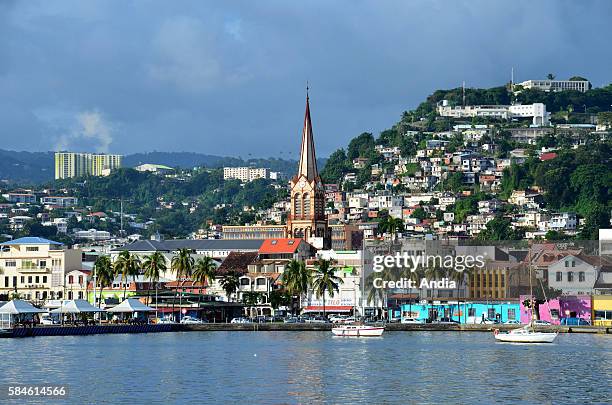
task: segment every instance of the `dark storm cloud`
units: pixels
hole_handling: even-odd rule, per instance
[[[608,43],[612,30],[608,22],[612,9],[611,2],[529,1],[496,2],[486,1],[284,2],[278,1],[211,2],[111,1],[24,1],[0,1],[0,131],[3,148],[38,150],[69,148],[114,151],[124,153],[153,150],[188,151],[245,156],[296,156],[299,142],[306,80],[310,81],[313,121],[319,155],[323,157],[362,131],[378,132],[393,124],[405,109],[413,108],[433,90],[459,86],[464,79],[468,86],[494,86],[508,81],[513,66],[517,80],[543,77],[551,71],[561,78],[577,74],[590,78],[596,86],[611,83],[612,59]]]

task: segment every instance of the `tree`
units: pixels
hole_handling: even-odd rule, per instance
[[[269,301],[270,305],[273,309],[277,309],[281,306],[287,307],[292,305],[293,298],[292,294],[285,289],[280,290],[272,290],[269,295]]]
[[[207,257],[200,258],[196,261],[193,273],[193,279],[200,284],[200,296],[198,299],[200,303],[202,292],[202,287],[205,283],[210,286],[212,285],[215,279],[216,275],[216,265],[211,257],[205,256]]]
[[[231,296],[238,290],[239,286],[239,275],[235,272],[228,272],[221,276],[220,284],[223,289],[224,290],[229,301],[231,302]]]
[[[139,258],[135,255],[124,249],[118,256],[114,264],[113,264],[116,274],[120,274],[123,285],[124,283],[124,288],[123,301],[126,297],[127,287],[127,282],[129,277],[132,277],[135,282],[135,277],[138,273],[141,265]]]
[[[95,281],[100,288],[99,295],[98,305],[96,305],[96,297],[94,297],[94,305],[97,306],[101,304],[102,300],[102,293],[104,288],[111,286],[114,280],[116,274],[113,267],[111,260],[109,256],[99,256],[96,260],[94,264],[95,276],[96,280]]]
[[[484,240],[497,241],[506,240],[518,240],[523,239],[523,232],[511,228],[511,220],[498,216],[489,221],[486,225],[486,229],[482,230],[478,235],[477,240]]]
[[[405,227],[402,219],[393,217],[386,215],[380,221],[379,219],[378,228],[381,232],[386,233],[392,235],[392,239],[395,239],[397,232],[404,231]]]
[[[242,294],[242,302],[245,306],[250,308],[249,315],[251,317],[253,317],[253,314],[252,307],[256,306],[261,300],[262,296],[262,293],[254,291],[247,291]]]
[[[321,173],[321,177],[327,182],[332,183],[338,183],[351,167],[348,162],[347,156],[344,149],[338,149],[330,155]]]
[[[302,295],[307,292],[312,280],[312,271],[306,265],[304,261],[292,260],[288,264],[282,276],[282,281],[287,291],[295,298],[299,309]],[[295,307],[292,303],[292,308],[296,308]]]
[[[417,219],[422,220],[428,217],[428,216],[424,209],[420,207],[416,209],[415,209],[411,215],[412,218],[416,218]]]
[[[147,306],[150,301],[150,284],[153,283],[155,284],[155,304],[157,309],[158,303],[158,287],[157,285],[161,276],[161,274],[167,270],[166,258],[161,252],[156,251],[145,257],[143,262],[144,274],[145,278],[149,280],[149,284],[147,292]]]
[[[547,75],[547,79],[550,80],[555,80],[555,75],[552,73],[548,73]]]
[[[335,268],[332,261],[323,259],[319,259],[316,264],[315,270],[313,274],[313,281],[312,285],[317,298],[322,298],[323,302],[323,316],[326,316],[325,295],[327,292],[332,299],[336,291],[339,291],[339,285],[343,283],[342,279],[334,274],[335,272]]]
[[[186,248],[181,248],[176,255],[172,258],[171,263],[171,269],[176,273],[177,282],[181,281],[181,290],[183,289],[184,283],[186,278],[190,278],[192,274],[194,265],[194,259],[191,255],[192,251]],[[179,306],[182,307],[182,298],[183,292],[181,291],[179,298]],[[178,318],[182,318],[182,311],[180,317]]]

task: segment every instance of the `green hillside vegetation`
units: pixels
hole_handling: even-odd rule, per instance
[[[137,213],[137,221],[142,223],[154,218],[155,224],[147,230],[146,235],[157,231],[169,237],[182,237],[193,231],[205,227],[206,222],[229,224],[242,224],[256,221],[255,212],[244,212],[242,207],[267,208],[288,194],[284,187],[276,187],[272,181],[260,179],[244,184],[237,180],[223,181],[222,169],[200,170],[182,180],[158,176],[150,173],[143,173],[130,169],[119,169],[107,177],[91,177],[81,180],[64,180],[55,182],[54,187],[74,189],[74,195],[80,199],[80,205],[90,206],[92,211],[119,212],[122,198],[124,203],[125,214]],[[100,223],[92,225],[99,229],[109,227],[115,232],[120,224],[108,224]],[[176,203],[172,209],[160,208],[160,201]],[[192,214],[188,209],[196,203],[198,207]],[[72,224],[87,229],[89,224]],[[224,203],[224,207],[217,209],[215,207]]]

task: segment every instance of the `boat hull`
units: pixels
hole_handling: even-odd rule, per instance
[[[332,328],[332,332],[334,336],[355,337],[377,337],[382,335],[384,331],[384,327],[338,327],[336,328]]]
[[[518,334],[508,333],[499,333],[495,335],[495,339],[502,342],[521,343],[553,343],[559,333],[549,333],[535,332],[533,333]]]

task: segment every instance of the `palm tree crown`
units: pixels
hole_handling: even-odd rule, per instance
[[[137,275],[141,265],[140,260],[136,255],[132,254],[128,251],[124,249],[119,255],[113,265],[116,274],[121,274],[121,279],[124,286],[124,294],[123,299],[125,299],[127,289],[127,285],[128,277],[132,276],[133,278]]]
[[[339,277],[335,275],[335,268],[332,261],[323,259],[319,259],[317,262],[314,272],[312,285],[317,297],[323,299],[323,308],[324,316],[326,315],[325,302],[325,293],[329,294],[330,298],[334,296],[335,292],[339,291],[339,285],[343,283],[343,280]]]

